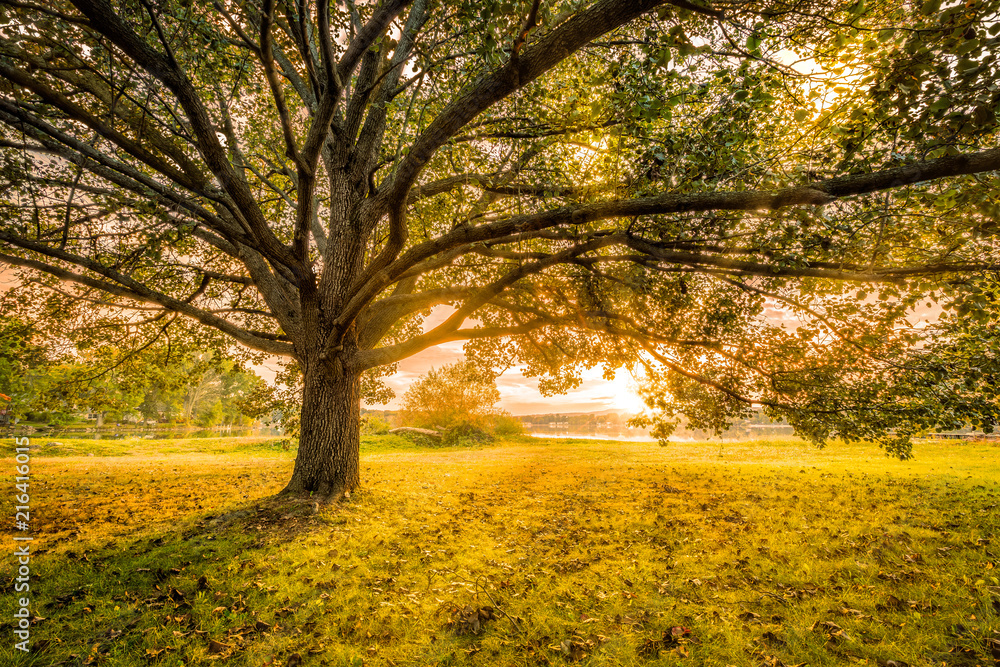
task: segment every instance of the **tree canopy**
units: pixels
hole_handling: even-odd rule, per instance
[[[651,400],[669,412],[678,404],[712,424],[759,402],[819,441],[833,435],[877,437],[892,451],[906,454],[909,418],[919,429],[996,416],[995,403],[965,389],[970,349],[991,361],[993,350],[959,316],[942,317],[937,345],[908,323],[919,303],[991,313],[997,225],[998,2],[609,0],[433,1],[181,0],[0,1],[0,259],[90,317],[99,315],[157,337],[180,316],[222,332],[252,350],[293,360],[303,375],[302,438],[289,490],[335,494],[357,485],[358,401],[398,361],[442,342],[462,340],[482,364],[521,364],[549,392],[577,384],[581,366],[649,365]],[[430,308],[452,307],[444,322],[423,327]],[[797,323],[783,330],[771,315],[781,309]],[[935,376],[956,385],[943,392]]]

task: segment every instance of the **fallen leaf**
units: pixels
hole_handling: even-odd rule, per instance
[[[876,605],[876,610],[880,611],[891,610],[903,610],[909,607],[903,600],[901,600],[892,595],[888,595],[883,604]]]
[[[853,616],[860,619],[865,617],[864,613],[859,610],[844,607],[839,610],[839,614],[846,616]]]
[[[222,643],[215,640],[210,640],[208,646],[208,653],[213,655],[222,653],[232,648],[231,646]]]
[[[850,638],[840,626],[830,621],[818,621],[808,628],[812,631],[818,630],[826,634],[829,640],[850,640]]]
[[[766,631],[761,637],[761,639],[771,644],[777,645],[781,646],[786,644],[786,642],[771,631]]]
[[[586,647],[583,643],[571,640],[564,640],[560,645],[561,652],[569,659],[573,661],[577,661],[582,659],[587,656]]]

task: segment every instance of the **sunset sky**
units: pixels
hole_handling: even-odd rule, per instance
[[[547,397],[540,395],[537,386],[537,378],[525,378],[518,369],[509,369],[496,382],[501,395],[500,407],[515,415],[547,413],[582,412],[596,412],[611,409],[633,413],[640,411],[642,407],[641,401],[634,390],[635,382],[627,370],[618,371],[614,382],[603,380],[601,366],[583,372],[584,381],[581,387],[566,394]],[[398,372],[386,380],[396,394],[396,399],[387,406],[369,406],[375,408],[394,409],[399,407],[401,397],[411,383],[429,370],[451,363],[463,357],[461,342],[454,342],[431,348],[400,363]]]
[[[613,381],[604,380],[602,365],[583,371],[583,384],[578,388],[565,394],[547,397],[538,392],[537,378],[525,378],[517,368],[506,371],[497,381],[501,397],[500,407],[515,415],[574,412],[597,412],[608,410],[636,413],[643,409],[643,404],[636,392],[636,382],[627,369],[619,369]],[[457,341],[431,348],[400,362],[398,372],[386,380],[396,394],[396,399],[386,406],[369,406],[374,408],[395,409],[399,407],[401,397],[411,382],[430,370],[463,358],[462,343]],[[764,314],[769,320],[794,326],[794,320],[783,310],[766,306]],[[425,331],[444,320],[452,311],[447,308],[437,308],[424,323]]]

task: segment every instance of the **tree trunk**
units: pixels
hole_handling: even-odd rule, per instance
[[[321,364],[305,372],[299,444],[292,478],[283,492],[315,495],[330,498],[341,496],[359,485],[360,409],[359,376],[331,372]]]

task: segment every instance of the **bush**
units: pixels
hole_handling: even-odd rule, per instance
[[[474,424],[460,423],[446,430],[443,435],[441,444],[448,446],[478,445],[492,442],[495,438],[492,434]]]
[[[406,426],[433,430],[442,433],[442,439],[424,438],[429,445],[477,445],[491,442],[497,438],[520,434],[524,431],[521,422],[495,405],[501,399],[492,370],[483,368],[470,361],[460,361],[429,372],[412,384],[404,396],[400,417]]]
[[[399,436],[419,447],[439,447],[444,445],[443,438],[437,438],[422,434],[409,432],[402,434]]]
[[[362,418],[362,435],[385,435],[389,433],[391,426],[386,420],[379,416],[375,415],[369,415]]]
[[[413,383],[404,395],[400,417],[406,425],[417,427],[446,431],[464,424],[474,425],[483,430],[489,429],[491,418],[500,412],[493,406],[499,401],[500,396],[495,384],[495,377],[488,371],[469,361],[461,361],[436,369],[432,369],[424,376]]]
[[[506,413],[495,415],[493,419],[492,430],[493,435],[499,437],[519,435],[524,434],[524,427],[521,420]]]

